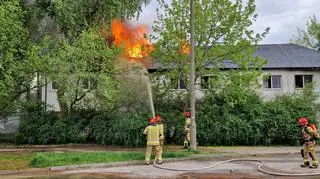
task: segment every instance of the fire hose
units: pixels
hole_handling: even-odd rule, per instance
[[[264,162],[260,160],[252,159],[228,159],[230,160],[225,160],[209,166],[200,168],[187,169],[183,169],[167,168],[156,164],[156,161],[154,161],[153,166],[159,169],[167,170],[172,171],[195,171],[204,170],[216,167],[219,165],[225,164],[226,163],[240,161],[255,162],[260,163],[258,167],[257,166],[257,171],[267,174],[277,176],[285,176],[289,177],[300,176],[313,176],[320,175],[320,173],[309,173],[293,174],[278,172],[273,172],[264,170],[262,167],[264,164]]]

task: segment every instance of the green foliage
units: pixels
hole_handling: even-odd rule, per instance
[[[52,134],[50,129],[52,124],[54,124],[54,122],[59,118],[54,114],[46,114],[44,111],[44,105],[45,104],[36,102],[37,103],[25,103],[22,110],[23,110],[20,121],[19,130],[16,141],[18,143],[41,144],[45,144],[52,143],[53,141],[54,136]],[[46,118],[50,116],[48,119]]]
[[[122,161],[143,160],[145,156],[145,152],[73,152],[57,153],[46,152],[40,153],[33,157],[30,163],[34,167],[40,167],[59,166],[75,164],[99,163],[117,162]],[[179,158],[188,156],[191,153],[181,152],[166,152],[163,157],[168,158]]]
[[[158,85],[155,85],[153,89],[153,94],[154,106],[156,110],[156,114],[160,114],[162,119],[164,123],[165,129],[164,133],[165,135],[165,143],[183,143],[185,133],[184,132],[184,128],[183,128],[185,121],[183,110],[184,112],[186,109],[187,104],[186,103],[187,95],[183,93],[172,93],[172,91],[164,89],[158,87]]]
[[[78,108],[92,108],[96,107],[98,109],[112,107],[113,98],[116,92],[114,83],[112,78],[113,68],[112,59],[118,54],[118,50],[110,47],[106,45],[103,37],[94,29],[88,29],[90,30],[83,31],[77,39],[73,41],[70,41],[63,37],[47,37],[38,43],[31,46],[29,53],[30,61],[45,80],[40,80],[43,86],[44,84],[53,81],[57,84],[57,93],[61,111],[69,114]]]
[[[28,89],[26,85],[31,81],[32,77],[26,67],[27,62],[25,58],[28,45],[27,40],[27,30],[23,26],[23,20],[24,16],[22,7],[19,0],[15,0],[11,1],[2,1],[0,4],[0,22],[1,26],[0,31],[0,116],[5,116],[6,113],[10,112],[11,108],[14,107],[13,102],[18,99],[21,93]]]
[[[316,99],[313,92],[306,88],[301,94],[284,95],[273,100],[264,102],[258,95],[253,92],[246,93],[241,100],[242,102],[231,106],[227,98],[216,97],[208,96],[202,101],[197,110],[198,141],[200,145],[297,145],[300,137],[300,129],[296,121],[297,117],[305,116],[309,118],[311,123],[317,124],[315,117],[318,106],[314,99]]]
[[[298,34],[292,38],[292,42],[299,45],[317,50],[319,49],[320,45],[320,24],[316,16],[314,15],[313,15],[306,24],[306,29],[302,29],[298,28]]]
[[[207,95],[198,105],[196,114],[199,145],[297,145],[300,137],[300,129],[296,121],[298,117],[305,116],[309,118],[311,123],[318,124],[314,117],[318,107],[314,99],[310,100],[311,96],[304,92],[300,94],[286,95],[279,97],[274,100],[265,102],[255,92],[244,94],[241,102],[231,105],[223,95],[219,96]],[[90,110],[76,112],[68,118],[60,118],[54,113],[43,112],[43,104],[31,105],[25,108],[26,113],[22,117],[21,123],[17,137],[17,143],[42,144],[56,144],[89,142],[107,145],[134,146],[140,146],[145,145],[146,138],[142,133],[144,128],[147,124],[146,119],[151,115],[145,110],[138,110],[124,113],[124,111],[107,112]],[[165,126],[165,143],[182,144],[184,136],[183,127],[185,120],[182,112],[183,100],[174,100],[175,98],[155,102],[157,113],[161,115]]]
[[[16,137],[14,133],[9,133],[11,134],[0,134],[0,141],[3,143],[14,143],[15,141],[15,137]]]
[[[27,102],[22,110],[21,118],[18,132],[16,136],[16,142],[19,144],[27,143],[28,144],[54,144],[77,143],[82,143],[86,139],[81,137],[81,132],[77,122],[69,119],[64,119],[58,116],[58,114],[52,111],[51,112],[47,112],[44,110],[45,106],[42,102]]]
[[[15,170],[20,169],[31,168],[30,162],[34,156],[34,154],[26,152],[20,152],[12,154],[11,152],[2,152],[0,155],[0,161],[1,165],[0,166],[0,170]]]
[[[147,120],[150,115],[143,111],[139,111],[129,114],[121,114],[117,113],[102,115],[98,115],[93,118],[91,122],[89,127],[90,131],[90,138],[98,143],[106,145],[111,145],[134,146],[140,146],[145,144],[147,138],[143,134],[143,130],[147,125]]]
[[[112,19],[117,18],[128,19],[136,15],[140,12],[143,5],[149,3],[151,0],[131,0],[130,2],[123,0],[113,1],[115,0],[93,0],[89,1],[85,0],[79,0],[75,1],[71,0],[56,0],[52,1],[44,0],[36,0],[36,5],[40,16],[44,14],[48,14],[53,20],[63,34],[72,39],[76,37],[84,31],[101,23],[103,16],[108,24]]]
[[[141,11],[141,7],[149,2],[149,0],[119,1],[112,1],[108,0],[98,1],[89,1],[83,0],[79,1],[63,0],[52,1],[42,0],[30,1],[10,0],[5,0],[0,2],[0,79],[0,117],[8,116],[10,112],[16,112],[16,106],[19,107],[19,100],[29,100],[33,97],[31,93],[33,89],[37,89],[38,97],[40,96],[40,88],[54,79],[59,85],[58,99],[63,112],[70,112],[78,108],[83,108],[83,103],[89,104],[90,108],[97,106],[100,109],[106,109],[114,108],[113,104],[113,98],[116,92],[111,74],[113,66],[111,61],[118,53],[118,49],[114,49],[106,45],[104,37],[101,34],[101,20],[103,16],[107,24],[114,18],[119,18],[128,19],[135,16]],[[83,81],[91,81],[89,89],[83,87]],[[36,77],[39,77],[35,86],[34,81]],[[94,94],[92,98],[87,93]],[[99,86],[100,90],[93,90]],[[46,131],[46,128],[40,130]]]
[[[199,106],[197,112],[198,132],[199,144],[202,145],[253,145],[261,144],[262,139],[263,135],[259,128],[263,128],[262,115],[264,114],[263,109],[263,105],[262,101],[259,96],[253,93],[249,93],[243,98],[242,103],[238,103],[234,105],[230,105],[227,98],[221,98],[219,97],[213,98],[209,96],[202,101]]]
[[[195,3],[195,39],[196,43],[195,52],[195,72],[196,76],[195,81],[204,75],[223,76],[223,78],[217,78],[220,84],[227,84],[234,81],[232,79],[237,73],[239,77],[244,74],[241,82],[243,86],[254,82],[261,71],[261,66],[265,62],[259,58],[254,58],[253,55],[255,48],[255,44],[268,33],[269,28],[261,34],[256,34],[248,29],[256,19],[254,0],[250,0],[245,3],[240,0],[234,1],[229,0],[211,1],[200,1],[196,0]],[[165,72],[167,80],[173,79],[174,80],[181,79],[187,86],[190,85],[188,76],[190,75],[189,54],[182,53],[182,47],[188,43],[190,31],[190,25],[189,21],[190,13],[189,0],[173,0],[170,5],[163,0],[159,0],[160,4],[160,10],[158,10],[158,17],[152,29],[159,34],[153,37],[156,41],[156,47],[153,56],[162,64],[164,69],[171,69]],[[220,71],[224,66],[227,58],[229,63],[236,65],[239,68],[233,73],[224,73]],[[248,71],[249,67],[252,70]],[[190,94],[189,88],[187,89]]]
[[[207,85],[209,89],[219,89],[209,93],[216,95],[215,93],[223,93],[221,96],[228,105],[233,106],[244,103],[246,95],[245,94],[249,86],[253,88],[257,87],[257,81],[262,72],[261,66],[266,62],[258,57],[253,56],[257,44],[268,33],[269,28],[260,34],[254,34],[250,27],[256,19],[254,0],[245,1],[239,0],[234,1],[228,0],[211,1],[203,0],[195,0],[195,17],[194,21],[195,27],[195,75],[194,82],[200,81],[201,77],[208,75],[212,78]],[[161,10],[157,9],[158,17],[152,29],[158,34],[150,37],[156,41],[156,47],[152,55],[157,59],[165,70],[166,74],[157,73],[163,75],[170,84],[158,85],[160,89],[168,92],[168,89],[172,89],[172,83],[179,80],[186,84],[186,96],[185,101],[187,105],[188,100],[191,96],[190,79],[190,70],[189,52],[185,53],[183,48],[189,47],[190,35],[190,0],[172,0],[170,6],[165,0],[159,0]],[[234,138],[238,135],[221,126],[212,125],[220,132],[228,132],[230,135],[227,144],[242,142],[251,135],[248,133],[240,138]],[[226,116],[234,125],[244,130],[248,128],[247,123],[242,122],[240,118],[231,114]],[[221,69],[230,68],[230,66],[225,64],[230,64],[232,69],[227,72]],[[186,109],[185,104],[183,109],[180,108],[180,113]],[[166,104],[166,101],[159,101],[163,103]],[[182,131],[179,135],[183,135]],[[217,138],[219,141],[219,134]]]
[[[139,160],[144,160],[145,155],[145,151],[137,152],[131,152],[133,151],[123,152],[110,151],[106,152],[40,152],[32,153],[26,152],[11,154],[13,153],[0,153],[0,170],[13,170],[29,168],[40,167],[60,166],[81,164],[98,163],[103,163],[124,161]],[[163,158],[180,158],[189,156],[194,154],[193,153],[187,152],[168,151],[163,154]]]

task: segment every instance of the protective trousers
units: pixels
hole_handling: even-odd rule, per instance
[[[186,132],[185,137],[184,143],[184,147],[189,147],[190,145],[190,130]]]
[[[305,142],[303,146],[303,158],[305,163],[308,162],[308,155],[309,157],[309,154],[312,159],[312,163],[314,166],[318,166],[318,158],[315,151],[315,143],[313,142]]]
[[[162,157],[163,149],[164,141],[162,140],[160,140],[159,153],[158,162],[162,163],[160,162],[162,162]]]
[[[150,159],[153,147],[155,150],[155,161],[159,161],[159,152],[160,146],[158,145],[147,145],[145,159],[145,163],[148,164],[150,163]]]

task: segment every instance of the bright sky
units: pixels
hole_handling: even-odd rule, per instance
[[[262,42],[262,44],[271,44],[288,43],[293,36],[297,34],[297,27],[305,29],[305,25],[308,20],[310,16],[315,15],[320,20],[320,0],[256,0],[256,13],[258,14],[258,18],[253,27],[255,32],[261,32],[267,27],[271,28],[269,33],[266,38]],[[152,0],[147,6],[143,8],[143,11],[137,23],[141,24],[145,24],[151,28],[156,17],[156,9],[158,6],[157,0]]]

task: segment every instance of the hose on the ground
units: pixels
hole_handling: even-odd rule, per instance
[[[153,166],[154,164],[154,167],[165,170],[176,171],[195,171],[204,170],[208,169],[213,168],[219,165],[230,162],[243,161],[256,162],[260,163],[258,167],[257,168],[258,171],[266,174],[278,176],[285,176],[289,177],[300,176],[313,176],[320,175],[320,173],[296,173],[296,174],[281,172],[273,172],[262,169],[262,167],[264,164],[264,162],[260,160],[252,159],[230,159],[228,160],[222,161],[206,167],[189,169],[182,169],[168,168],[161,166],[154,161]]]

